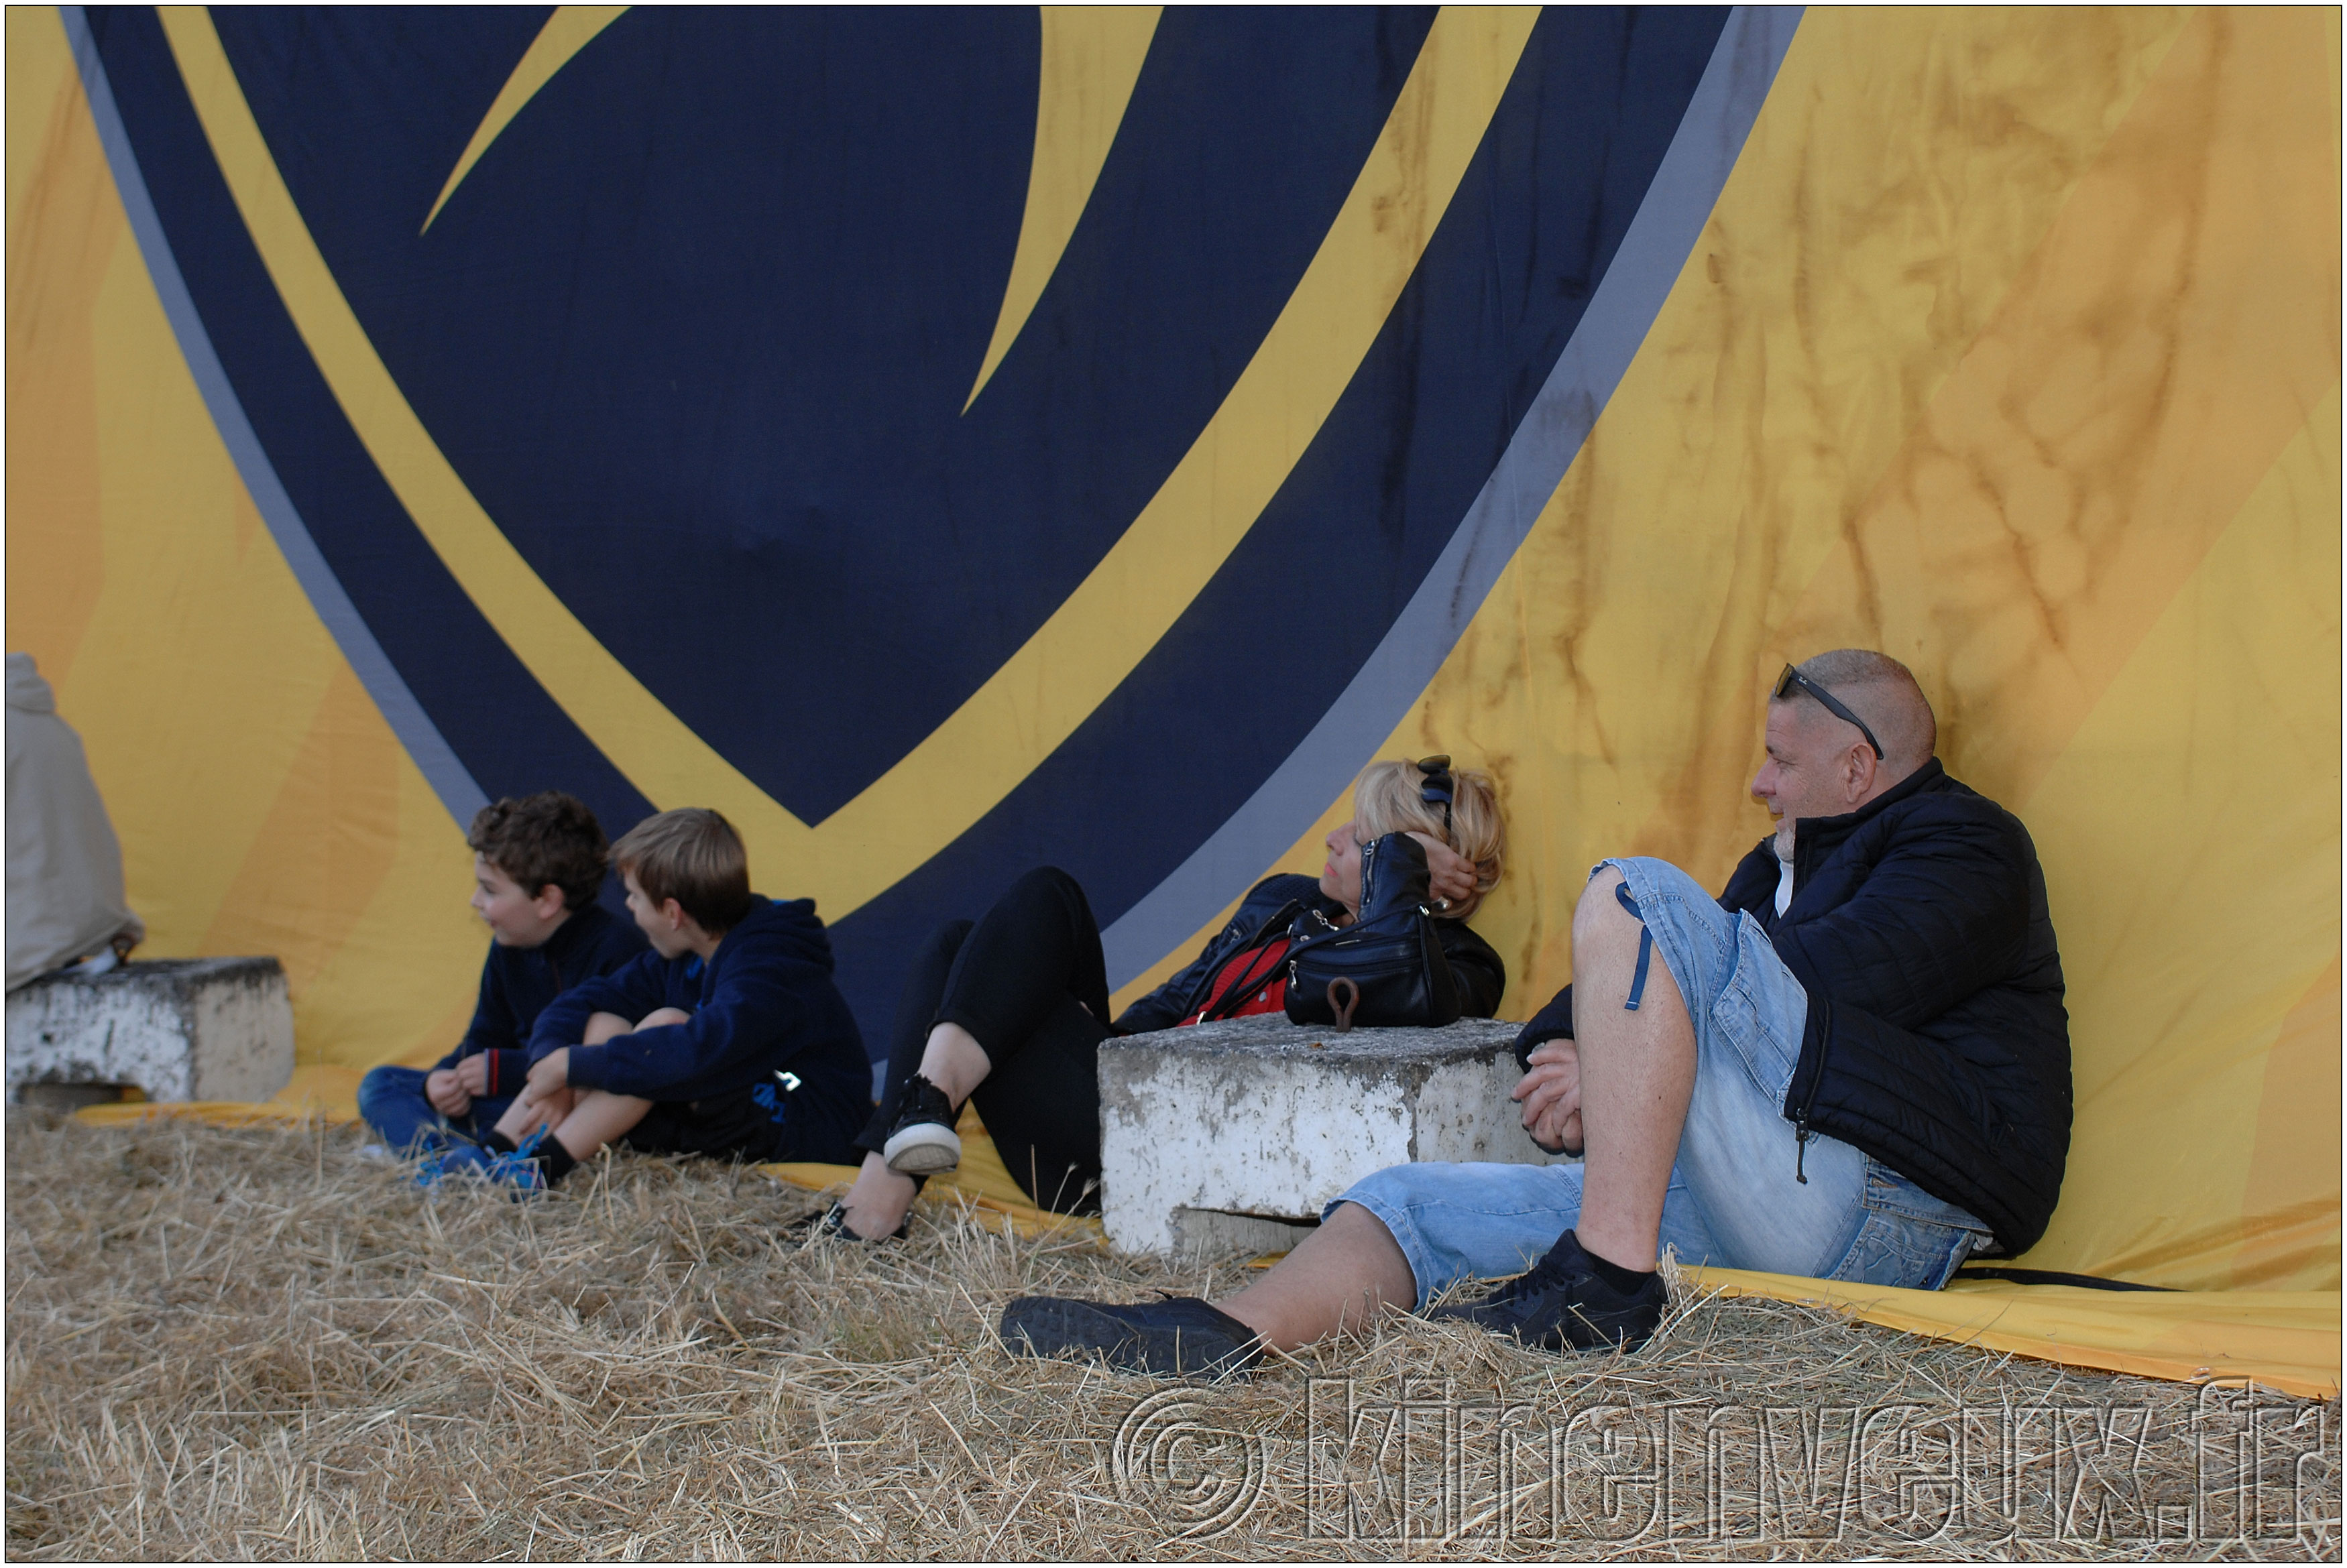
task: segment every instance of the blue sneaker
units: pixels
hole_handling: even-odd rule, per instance
[[[487,1163],[484,1173],[489,1181],[513,1186],[524,1194],[546,1190],[547,1184],[535,1156],[537,1151],[548,1135],[548,1128],[541,1127],[522,1142],[514,1151],[497,1154]]]
[[[471,1143],[452,1142],[425,1152],[418,1162],[414,1180],[418,1186],[429,1190],[436,1188],[448,1179],[467,1171],[487,1172],[492,1164],[487,1153]]]

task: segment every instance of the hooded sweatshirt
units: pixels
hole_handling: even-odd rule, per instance
[[[825,929],[809,899],[781,902],[753,896],[750,913],[724,935],[710,961],[690,953],[670,960],[650,951],[607,976],[586,981],[559,995],[538,1014],[528,1048],[533,1062],[567,1046],[569,1084],[663,1102],[692,1101],[772,1082],[815,1113],[860,1124],[869,1110],[870,1069],[856,1023],[833,978],[834,962]],[[594,1047],[579,1044],[590,1014],[602,1011],[635,1020],[665,1006],[691,1012],[689,1023],[636,1031]]]

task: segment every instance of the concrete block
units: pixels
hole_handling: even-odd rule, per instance
[[[95,976],[56,975],[33,982],[6,995],[5,1070],[11,1100],[22,1100],[26,1084],[132,1084],[157,1101],[264,1100],[287,1085],[294,1065],[293,1026],[285,975],[274,956],[131,962]]]
[[[1108,1040],[1100,1046],[1104,1226],[1111,1240],[1124,1250],[1157,1254],[1276,1250],[1295,1244],[1328,1202],[1362,1177],[1391,1166],[1420,1160],[1555,1164],[1531,1143],[1508,1096],[1522,1076],[1510,1049],[1518,1023],[1467,1019],[1442,1029],[1358,1029],[1343,1035],[1270,1014]]]

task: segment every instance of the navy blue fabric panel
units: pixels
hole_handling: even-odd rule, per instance
[[[615,836],[651,808],[565,717],[479,615],[418,534],[343,415],[279,299],[222,181],[153,13],[146,8],[92,9],[91,27],[160,219],[213,345],[279,476],[356,608],[469,770],[491,797],[560,786],[585,799]]]
[[[1261,521],[1171,633],[1087,723],[996,810],[912,877],[840,923],[835,942],[851,997],[887,993],[903,955],[940,920],[975,915],[1028,864],[1048,860],[1078,876],[1104,927],[1165,876],[1235,809],[1327,710],[1419,585],[1484,482],[1569,339],[1667,148],[1726,21],[1725,9],[1550,8],[1536,29],[1487,138],[1402,299],[1347,393]]]
[[[1376,137],[1431,22],[1430,10],[1221,9],[1167,13],[1088,211],[1017,347],[966,415],[1016,247],[1033,143],[1039,23],[1029,9],[638,8],[579,53],[507,128],[425,235],[416,230],[476,119],[483,69],[451,72],[402,12],[253,10],[218,14],[240,81],[321,248],[403,390],[488,513],[588,626],[684,720],[797,815],[817,821],[898,760],[1026,640],[1123,532],[1225,395],[1304,270]],[[827,654],[729,660],[719,677],[708,651],[776,644]],[[641,596],[646,583],[692,614],[692,638]]]

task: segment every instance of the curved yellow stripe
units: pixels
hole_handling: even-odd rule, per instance
[[[625,5],[562,5],[556,8],[500,91],[452,170],[420,229],[425,233],[473,166],[528,102],[579,50],[630,7]]]
[[[1537,7],[1451,7],[1440,13],[1360,175],[1286,307],[1211,423],[1122,539],[1029,642],[917,748],[815,830],[788,814],[672,715],[585,629],[515,551],[451,468],[376,355],[296,209],[203,10],[164,9],[166,33],[220,166],[281,296],[347,417],[416,524],[487,618],[571,719],[647,798],[661,807],[704,803],[724,811],[744,830],[761,886],[814,896],[836,919],[901,879],[977,821],[1059,746],[1154,646],[1246,533],[1317,431],[1392,309],[1472,158],[1537,17]]]
[[[965,406],[967,412],[1022,328],[1071,239],[1115,137],[1159,20],[1161,5],[1043,5],[1035,143],[1020,234],[995,330]]]

